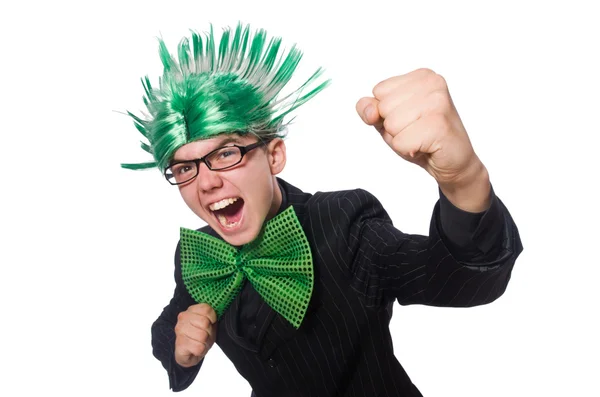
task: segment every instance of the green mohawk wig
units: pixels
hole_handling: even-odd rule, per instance
[[[287,124],[283,121],[285,116],[309,100],[329,84],[328,80],[312,88],[308,87],[322,75],[321,67],[303,84],[291,93],[282,98],[277,97],[291,78],[303,55],[294,44],[285,57],[281,53],[281,38],[273,38],[267,42],[266,32],[260,29],[251,36],[249,26],[238,25],[233,35],[230,28],[224,29],[217,50],[212,27],[204,40],[199,33],[192,32],[191,40],[183,37],[178,46],[177,60],[169,53],[163,40],[159,39],[159,52],[164,70],[158,88],[152,86],[148,77],[141,79],[146,94],[143,99],[148,112],[146,120],[127,112],[134,120],[135,126],[148,141],[141,144],[142,148],[154,156],[154,161],[135,164],[122,164],[122,168],[141,169],[157,167],[161,170],[166,167],[177,149],[190,142],[227,133],[254,134],[262,138],[282,136]]]

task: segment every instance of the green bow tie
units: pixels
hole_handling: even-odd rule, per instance
[[[180,251],[182,277],[189,294],[199,303],[206,303],[213,307],[219,318],[239,293],[246,277],[270,307],[283,316],[297,329],[304,318],[312,292],[314,279],[312,258],[310,246],[292,206],[267,222],[260,236],[239,250],[219,239],[202,232],[181,228]]]

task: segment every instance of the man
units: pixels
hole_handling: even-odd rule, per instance
[[[184,390],[193,382],[213,344],[217,343],[259,396],[421,396],[394,355],[389,327],[393,303],[464,307],[487,304],[504,294],[515,261],[523,247],[511,215],[492,190],[487,170],[474,151],[442,77],[426,68],[388,79],[375,86],[372,97],[359,99],[356,110],[364,122],[375,127],[389,147],[404,159],[424,168],[438,182],[440,198],[434,209],[428,237],[408,234],[397,230],[376,197],[361,189],[310,194],[277,177],[286,164],[283,118],[325,87],[328,81],[302,94],[321,74],[320,69],[298,90],[284,99],[278,97],[302,56],[294,47],[285,58],[277,58],[280,38],[267,43],[264,30],[251,37],[249,29],[239,25],[233,35],[226,29],[217,48],[211,31],[205,42],[196,34],[180,43],[177,63],[160,41],[164,73],[158,90],[145,79],[146,103],[151,117],[146,120],[131,115],[149,143],[141,146],[155,157],[153,162],[123,166],[134,169],[158,167],[170,183],[177,186],[187,206],[208,224],[199,230],[182,229],[175,255],[175,295],[152,326],[153,353],[166,369],[173,391]]]

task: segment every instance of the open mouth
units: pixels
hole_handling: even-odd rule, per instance
[[[240,223],[243,211],[244,201],[240,198],[228,198],[212,204],[208,207],[223,228],[230,229],[234,228]]]

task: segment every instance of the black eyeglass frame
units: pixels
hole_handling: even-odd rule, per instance
[[[184,160],[172,163],[163,171],[163,175],[171,185],[179,185],[187,183],[196,178],[199,172],[200,167],[200,163],[204,163],[208,169],[215,171],[219,171],[228,169],[240,164],[246,154],[254,149],[267,144],[269,142],[261,140],[252,144],[244,146],[240,146],[236,144],[230,145],[222,146],[213,150],[204,156],[200,158],[191,160]],[[237,147],[240,151],[240,159],[235,163],[231,165],[225,167],[219,168],[213,168],[206,159],[214,153],[229,147]],[[187,180],[182,182],[174,183],[169,180],[167,176],[167,170],[172,167],[178,164],[187,163],[194,162],[196,166],[196,174]]]

